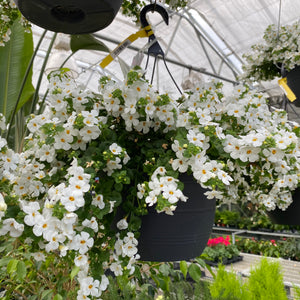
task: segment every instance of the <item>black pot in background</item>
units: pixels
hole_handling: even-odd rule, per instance
[[[41,27],[52,31],[65,33],[68,34],[79,34],[95,32],[108,26],[112,22],[120,8],[122,0],[44,0],[15,0],[15,2],[24,17],[33,23]]]
[[[139,239],[138,250],[142,260],[147,261],[174,261],[187,260],[199,256],[206,246],[213,226],[215,213],[215,200],[207,199],[204,193],[206,190],[196,183],[192,176],[181,175],[180,179],[185,185],[183,192],[189,199],[185,202],[179,202],[173,216],[167,215],[164,213],[158,213],[153,209],[149,210],[149,214],[142,217],[141,235]]]
[[[275,210],[267,212],[268,217],[269,216],[271,220],[274,224],[289,225],[300,225],[300,188],[296,189],[293,195],[293,201],[291,205],[284,211],[281,210],[277,208]]]
[[[295,104],[295,106],[300,107],[300,66],[297,66],[292,70],[286,73],[287,80],[287,84],[291,90],[292,90],[295,95],[297,99],[291,103]]]

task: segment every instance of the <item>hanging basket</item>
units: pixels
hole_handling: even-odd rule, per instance
[[[215,211],[215,200],[207,199],[204,193],[206,190],[196,183],[192,176],[181,175],[180,180],[185,183],[183,192],[188,198],[187,202],[180,202],[173,216],[162,213],[157,213],[154,209],[150,210],[148,215],[142,217],[141,235],[139,241],[138,247],[141,260],[148,261],[174,261],[187,260],[199,256],[205,248],[210,235],[214,221]]]
[[[294,104],[298,107],[300,107],[300,66],[296,66],[294,69],[287,73],[286,78],[287,76],[287,84],[292,91],[296,97],[297,99],[292,102]]]
[[[275,210],[267,212],[267,214],[270,218],[272,222],[276,224],[287,225],[300,225],[300,189],[298,188],[293,195],[293,201],[291,205],[284,211],[281,210],[277,208]]]
[[[26,19],[39,26],[48,30],[70,34],[81,34],[95,32],[108,26],[112,22],[120,8],[122,0],[70,0],[14,0],[19,9]]]

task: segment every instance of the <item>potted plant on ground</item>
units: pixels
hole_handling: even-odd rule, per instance
[[[236,262],[242,260],[242,256],[239,256],[240,252],[235,244],[231,244],[229,235],[224,238],[225,237],[219,236],[221,237],[214,238],[210,238],[207,243],[207,247],[204,249],[203,253],[207,258],[206,263],[213,266],[218,266],[220,263],[225,265],[228,264]]]

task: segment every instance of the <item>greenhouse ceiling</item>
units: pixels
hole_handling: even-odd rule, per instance
[[[157,39],[164,52],[166,63],[171,73],[181,90],[194,80],[208,80],[214,78],[223,81],[226,87],[238,82],[238,76],[242,71],[243,60],[242,55],[250,51],[251,45],[262,41],[264,31],[268,25],[273,24],[277,26],[289,24],[299,20],[300,0],[233,0],[229,1],[215,0],[193,0],[186,8],[176,11],[170,10],[165,6],[169,14],[169,25],[166,25],[159,14],[149,12],[147,16]],[[134,42],[120,53],[117,59],[103,69],[98,65],[108,53],[99,51],[81,50],[74,55],[78,80],[93,90],[97,90],[97,84],[99,77],[103,74],[107,74],[118,80],[123,80],[123,69],[132,65],[133,60],[144,55],[140,66],[144,69],[147,58],[147,50],[148,42],[147,38],[140,38]],[[95,38],[101,41],[111,50],[130,35],[138,31],[140,27],[130,18],[118,13],[113,22],[106,28],[93,34]],[[153,77],[153,83],[158,89],[173,94],[179,94],[162,60],[159,59],[153,74],[154,61],[151,56],[145,76],[149,79]],[[53,33],[48,32],[39,52],[35,67],[36,74],[41,65]],[[260,84],[260,89],[267,90],[270,95],[279,95],[283,93],[276,82]],[[34,35],[36,44],[44,29],[33,25]]]

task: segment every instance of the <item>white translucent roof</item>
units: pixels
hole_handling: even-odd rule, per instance
[[[189,75],[205,80],[216,77],[224,82],[226,87],[237,81],[236,75],[241,74],[242,54],[250,51],[251,45],[262,41],[264,30],[269,24],[284,25],[292,23],[299,19],[300,0],[233,0],[229,1],[217,0],[195,0],[186,8],[177,12],[169,11],[169,26],[165,24],[159,14],[150,12],[147,15],[158,41],[165,53],[166,63],[180,88]],[[104,69],[99,68],[99,63],[108,53],[98,51],[80,50],[75,54],[79,75],[78,80],[88,85],[91,89],[96,90],[99,77],[103,74],[108,74],[119,80],[123,79],[120,63],[116,60]],[[103,42],[112,50],[122,41],[140,29],[130,18],[124,16],[119,13],[110,26],[94,34],[95,37]],[[160,59],[155,71],[153,84],[160,90],[174,94],[178,93],[162,61]],[[147,38],[141,38],[132,43],[130,48],[123,50],[119,56],[129,67],[134,57],[148,42]],[[39,52],[39,57],[34,66],[36,77],[53,33],[48,32],[46,41],[44,41]],[[271,83],[264,83],[263,87],[272,95],[283,94],[275,81]],[[146,74],[147,79],[151,78],[153,67],[153,61],[151,57]],[[34,25],[35,43],[37,43],[39,36],[44,30]],[[141,66],[145,67],[147,54],[145,54]]]

